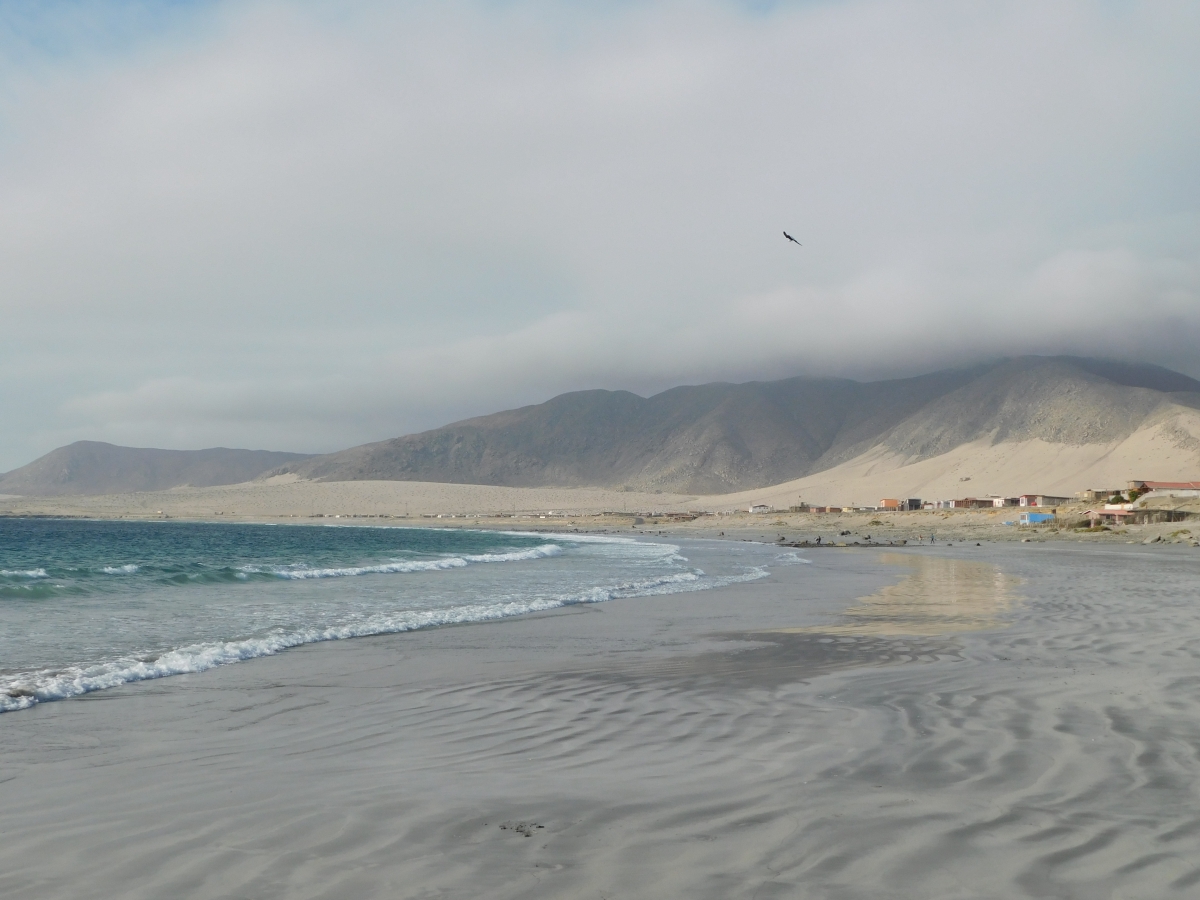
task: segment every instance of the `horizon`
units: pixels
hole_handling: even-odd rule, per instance
[[[995,367],[1005,363],[1028,359],[1077,361],[1127,366],[1134,368],[1151,369],[1174,375],[1185,374],[1156,364],[1123,360],[1063,355],[1028,355],[1003,357],[921,372],[897,378],[860,379],[815,375],[794,375],[772,380],[716,381],[674,385],[652,394],[639,394],[635,392],[600,388],[585,388],[556,395],[544,401],[513,409],[529,408],[565,396],[596,391],[611,393],[626,392],[647,400],[678,389],[716,385],[741,385],[805,379],[813,381],[850,381],[860,384],[868,384],[917,378],[942,372],[965,371],[975,368]],[[36,461],[49,453],[82,443],[92,443],[132,450],[161,450],[184,453],[217,450],[286,453],[311,456],[324,455],[319,453],[306,454],[285,448],[271,447],[231,447],[222,445],[203,447],[150,447],[121,445],[84,437],[50,449],[36,457],[6,471],[0,469],[0,477]],[[432,431],[464,423],[467,418],[439,424],[423,431]],[[411,432],[407,434],[392,435],[381,440],[419,435],[425,432]],[[514,410],[504,409],[483,413],[484,417]],[[335,453],[357,445],[347,445],[327,452]]]
[[[1137,8],[1020,2],[998,9],[890,2],[519,3],[459,2],[432,9],[380,3],[145,2],[1,9],[0,240],[0,472],[80,439],[140,447],[261,447],[320,454],[595,388],[652,396],[676,386],[817,377],[886,380],[1016,355],[1070,355],[1155,365],[1200,378],[1200,109],[1200,8],[1174,3]]]

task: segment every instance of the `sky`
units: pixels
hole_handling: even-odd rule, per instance
[[[809,375],[878,379],[1012,355],[1068,353],[1152,362],[1200,377],[1200,3],[1164,2],[618,2],[54,2],[0,5],[0,472],[76,439],[186,449],[221,445],[321,453],[593,387],[652,393],[678,384]]]

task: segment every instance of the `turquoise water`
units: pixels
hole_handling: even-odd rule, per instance
[[[274,653],[305,643],[500,618],[572,604],[712,587],[766,574],[743,550],[710,553],[701,569],[674,544],[601,536],[383,527],[0,519],[0,713],[133,681],[191,672]]]

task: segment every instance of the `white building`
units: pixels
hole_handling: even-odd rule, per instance
[[[1019,497],[1019,505],[1022,507],[1054,507],[1068,504],[1073,502],[1072,498],[1051,496],[1049,495],[1030,495],[1026,494]]]

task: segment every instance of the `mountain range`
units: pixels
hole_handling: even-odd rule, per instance
[[[93,493],[234,482],[281,476],[314,481],[398,480],[531,487],[599,487],[709,495],[757,489],[871,461],[871,466],[903,467],[962,451],[963,447],[1092,448],[1097,459],[1137,435],[1170,449],[1174,465],[1200,467],[1200,381],[1160,367],[1082,358],[1027,356],[906,378],[871,382],[799,377],[776,381],[677,387],[647,398],[625,391],[592,390],[563,394],[544,403],[465,420],[435,429],[316,456],[228,450],[190,451],[135,450],[85,442],[60,449],[0,478],[0,494]]]
[[[474,483],[511,486],[589,486],[714,495],[772,485],[836,468],[866,454],[883,452],[910,464],[980,441],[998,444],[1037,439],[1052,445],[1107,445],[1124,440],[1139,429],[1171,421],[1179,411],[1200,411],[1200,381],[1160,367],[1067,357],[1024,357],[903,379],[868,382],[841,379],[793,378],[779,381],[678,387],[647,398],[623,391],[594,390],[564,394],[541,404],[471,419],[426,432],[369,444],[284,465],[273,472],[324,481],[391,480]],[[1183,427],[1177,438],[1200,452],[1200,441]]]
[[[81,495],[163,490],[181,486],[208,487],[249,481],[282,464],[298,462],[308,457],[295,453],[219,448],[190,451],[124,447],[96,441],[79,441],[52,451],[29,464],[0,476],[0,494],[48,496]]]

